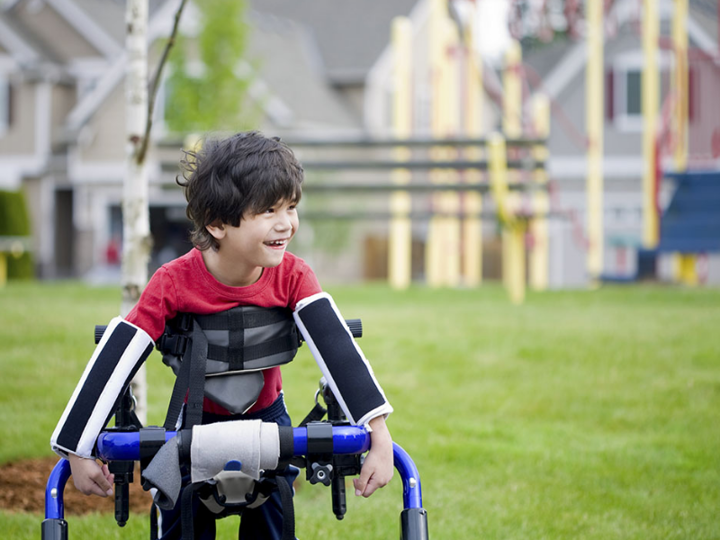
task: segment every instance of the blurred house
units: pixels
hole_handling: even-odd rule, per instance
[[[124,175],[124,78],[126,59],[124,48],[124,2],[117,0],[10,0],[0,8],[0,189],[25,189],[29,194],[38,273],[42,277],[82,276],[98,267],[116,264],[121,241],[121,187]],[[253,2],[247,19],[251,29],[248,54],[256,78],[249,95],[263,109],[259,128],[267,133],[301,137],[355,136],[367,133],[365,104],[368,75],[389,44],[392,17],[411,14],[417,0],[368,1],[312,0],[289,2],[265,0]],[[153,133],[154,144],[149,156],[153,267],[188,249],[183,195],[174,183],[182,142],[170,138],[164,124],[165,107],[161,88]],[[151,0],[148,35],[153,64],[163,39],[169,35],[178,1]],[[183,15],[181,30],[192,34],[195,14],[191,3]],[[358,268],[358,261],[345,261],[348,268]]]
[[[604,212],[605,232],[605,268],[608,273],[629,274],[635,271],[634,249],[640,244],[642,225],[642,179],[643,175],[641,89],[643,58],[641,31],[642,4],[638,2],[614,2],[606,17],[605,60]],[[584,252],[586,153],[585,127],[586,73],[586,40],[558,39],[548,43],[532,40],[525,43],[523,52],[529,89],[548,93],[553,103],[553,116],[551,124],[549,174],[555,185],[553,203],[556,210],[570,210],[570,219],[553,222],[551,233],[551,281],[554,286],[584,285],[587,281]],[[689,54],[689,118],[688,135],[689,169],[720,169],[720,110],[716,104],[720,89],[720,50],[718,46],[718,4],[713,0],[690,0],[688,22]],[[663,172],[674,172],[672,130],[669,118],[671,107],[670,84],[673,62],[670,37],[671,33],[672,2],[660,2],[661,42],[659,69],[661,77],[660,162]],[[704,270],[710,282],[720,283],[720,258],[713,254]],[[660,194],[661,207],[666,206],[673,192],[673,183],[663,182]],[[669,256],[660,258],[660,277],[670,277],[672,272]]]

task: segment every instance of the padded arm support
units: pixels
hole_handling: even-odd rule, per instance
[[[62,457],[67,457],[68,452],[84,457],[91,457],[94,450],[96,439],[99,433],[105,426],[113,413],[119,398],[141,365],[153,349],[154,343],[150,336],[140,328],[116,316],[110,323],[88,364],[51,438],[51,448]]]
[[[350,422],[357,425],[364,425],[377,416],[389,414],[393,410],[375,377],[372,368],[352,336],[331,296],[326,293],[320,293],[304,299],[298,303],[294,315],[297,324],[314,357],[340,405]]]

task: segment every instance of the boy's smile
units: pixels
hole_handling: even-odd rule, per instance
[[[210,250],[203,252],[206,265],[209,271],[222,283],[233,286],[247,286],[258,280],[262,274],[262,269],[276,267],[282,262],[286,248],[298,229],[299,221],[295,202],[282,201],[260,213],[246,213],[237,228],[226,224],[206,227],[220,245],[219,251],[215,252]]]

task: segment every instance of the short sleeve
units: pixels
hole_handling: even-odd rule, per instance
[[[296,304],[301,300],[321,292],[323,291],[314,272],[306,263],[303,263],[302,271],[298,280],[297,285],[291,296],[290,308],[295,311]]]
[[[177,313],[177,295],[172,279],[166,269],[161,267],[152,277],[143,292],[138,302],[124,319],[141,328],[151,336],[153,340],[157,340],[162,334],[167,320],[173,318]]]

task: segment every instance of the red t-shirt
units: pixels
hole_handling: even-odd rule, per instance
[[[286,251],[281,265],[274,268],[265,268],[259,280],[254,284],[244,287],[234,287],[225,285],[216,280],[205,266],[201,251],[195,248],[186,254],[162,266],[153,276],[142,294],[138,303],[126,317],[127,321],[138,326],[148,333],[155,342],[161,336],[167,321],[175,317],[178,313],[209,314],[220,312],[242,305],[250,305],[262,307],[286,307],[294,311],[297,301],[322,291],[313,270],[300,258]],[[265,383],[256,403],[249,412],[260,410],[269,406],[277,399],[282,388],[280,366],[264,370]],[[204,410],[220,414],[230,414],[226,409],[205,398]]]

